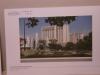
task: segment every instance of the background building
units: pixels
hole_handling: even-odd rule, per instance
[[[81,39],[83,39],[85,35],[86,34],[78,32],[74,32],[70,34],[70,42],[73,42],[75,44]]]

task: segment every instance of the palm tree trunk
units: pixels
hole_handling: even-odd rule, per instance
[[[25,33],[25,18],[24,20],[24,52],[25,50],[26,44]]]

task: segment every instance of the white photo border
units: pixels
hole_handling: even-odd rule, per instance
[[[57,7],[39,8],[29,8],[11,9],[5,9],[5,35],[6,43],[5,41],[6,51],[6,61],[7,71],[7,75],[15,75],[22,74],[26,75],[30,74],[31,75],[35,73],[35,75],[45,74],[46,75],[64,75],[71,74],[69,75],[78,74],[82,75],[89,74],[100,74],[99,70],[100,68],[100,60],[99,58],[100,48],[99,44],[100,45],[99,39],[100,37],[99,33],[100,23],[100,6],[80,6],[78,7]],[[93,44],[92,42],[93,48],[92,61],[85,61],[67,62],[40,62],[22,63],[20,61],[20,56],[19,33],[19,18],[26,17],[42,17],[59,16],[83,16],[85,15],[92,15],[92,24],[93,40]],[[41,72],[38,72],[39,71]]]

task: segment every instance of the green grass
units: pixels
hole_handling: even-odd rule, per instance
[[[61,52],[57,51],[53,51],[47,50],[49,51],[43,50],[26,50],[22,52],[21,53],[21,58],[48,58],[61,57],[92,57],[92,52],[79,52],[75,54],[71,53],[74,51],[71,52],[70,50],[68,51],[59,51]]]

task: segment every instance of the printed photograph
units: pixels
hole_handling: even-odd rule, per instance
[[[54,60],[58,60],[62,59],[68,61],[66,60],[72,61],[72,60],[76,61],[77,60],[82,61],[80,60],[88,61],[92,61],[92,16],[88,15],[89,16],[85,15],[86,16],[61,16],[43,17],[31,17],[19,18],[19,29],[20,35],[19,39],[20,43],[20,56],[21,60],[25,61],[26,59],[29,62],[35,60],[46,60],[46,58],[49,62],[49,59]]]

